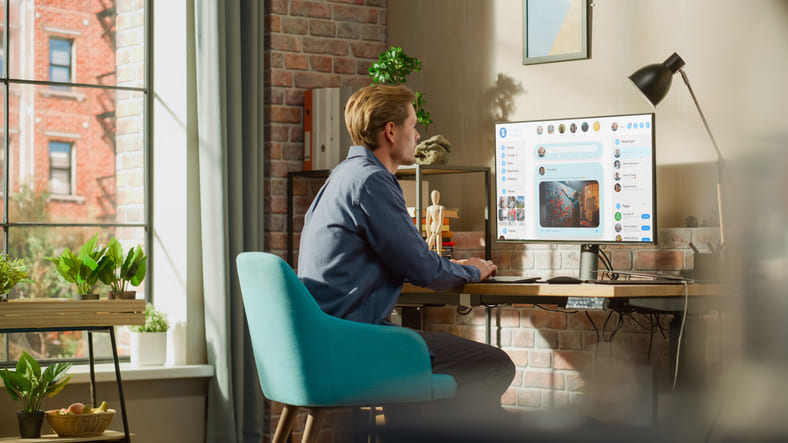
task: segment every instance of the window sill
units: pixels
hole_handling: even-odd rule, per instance
[[[48,201],[56,201],[71,202],[79,204],[84,204],[86,200],[86,197],[82,196],[69,195],[59,194],[50,194]]]
[[[214,368],[210,365],[175,365],[153,366],[133,366],[129,363],[120,363],[121,381],[154,380],[196,378],[212,378],[214,375]],[[96,382],[115,382],[116,378],[114,368],[114,364],[110,363],[95,364],[95,372]],[[90,376],[89,365],[74,365],[67,373],[72,374],[72,378],[69,383],[90,383]]]
[[[81,102],[85,100],[86,96],[84,93],[73,92],[70,88],[66,89],[61,89],[49,87],[51,88],[43,89],[40,92],[41,96],[49,98],[50,97],[73,99]]]

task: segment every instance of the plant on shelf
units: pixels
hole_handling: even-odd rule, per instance
[[[66,247],[59,257],[44,257],[48,260],[54,263],[60,275],[67,281],[76,285],[78,292],[74,299],[98,299],[98,294],[92,293],[94,287],[98,281],[103,270],[108,264],[108,260],[102,260],[107,248],[99,248],[97,245],[97,234],[81,246],[77,254],[74,254],[70,249]]]
[[[135,298],[136,291],[127,290],[127,285],[135,286],[139,286],[146,274],[146,261],[147,257],[144,253],[141,245],[131,248],[124,257],[123,249],[121,244],[117,239],[112,238],[106,248],[106,252],[100,261],[100,265],[101,271],[99,275],[100,280],[106,285],[110,286],[110,291],[109,298],[112,299],[116,298],[131,299]]]
[[[60,362],[52,364],[42,371],[38,362],[23,350],[14,372],[7,369],[0,371],[0,376],[7,391],[15,401],[19,401],[22,405],[22,410],[17,412],[21,438],[39,438],[41,427],[44,417],[44,411],[40,409],[44,397],[51,397],[60,392],[71,378],[71,375],[65,376],[65,372],[71,367],[71,363]]]
[[[29,274],[27,268],[21,259],[12,259],[6,254],[2,253],[0,256],[0,301],[6,300],[8,292],[19,283],[25,282],[30,283],[33,281],[29,279]]]
[[[166,314],[155,307],[151,304],[147,303],[145,309],[145,323],[141,325],[134,325],[129,327],[130,333],[130,355],[132,364],[136,366],[145,365],[160,365],[164,363],[166,355],[166,335],[170,325]]]
[[[389,50],[382,52],[378,55],[378,62],[374,63],[368,70],[369,76],[372,80],[374,84],[381,84],[398,85],[404,83],[412,71],[419,72],[422,68],[422,64],[419,59],[410,57],[404,53],[401,47],[391,47]],[[424,99],[422,94],[417,91],[417,98],[413,105],[419,123],[423,124],[426,132],[429,125],[433,122],[429,113],[424,108]]]

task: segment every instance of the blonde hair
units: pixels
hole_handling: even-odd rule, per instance
[[[372,150],[377,149],[377,134],[384,129],[388,122],[392,122],[396,125],[402,125],[409,115],[408,108],[417,98],[416,93],[404,86],[397,86],[374,84],[362,88],[354,93],[349,99],[345,107],[345,118],[347,129],[354,144],[364,146]]]

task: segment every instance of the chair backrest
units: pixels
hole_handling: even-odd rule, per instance
[[[320,376],[322,363],[328,359],[328,344],[324,341],[328,314],[324,313],[289,265],[276,255],[260,252],[244,252],[237,257],[237,268],[246,315],[261,386],[267,398],[284,403],[296,405],[308,404],[312,393],[324,391],[330,388],[325,376]]]

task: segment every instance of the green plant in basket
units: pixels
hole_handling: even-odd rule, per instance
[[[147,257],[144,253],[141,245],[131,248],[124,257],[123,249],[121,244],[117,239],[112,238],[106,248],[106,252],[100,262],[101,271],[99,277],[102,282],[110,287],[112,292],[123,292],[127,290],[127,285],[139,286],[146,274],[146,261]]]
[[[19,283],[32,283],[32,280],[30,280],[27,268],[21,259],[13,259],[4,253],[0,255],[0,294],[6,294],[15,286]]]
[[[417,58],[410,57],[404,53],[401,47],[391,47],[389,50],[382,52],[378,55],[378,61],[368,68],[368,74],[374,84],[381,84],[398,85],[406,82],[408,75],[414,71],[419,72],[422,68],[422,62]],[[413,105],[417,117],[417,121],[424,125],[425,131],[432,122],[433,122],[429,113],[424,108],[424,99],[421,93],[417,91],[417,98]]]
[[[151,303],[147,303],[145,309],[145,323],[142,325],[134,325],[129,327],[129,331],[143,333],[147,332],[151,333],[156,332],[167,332],[169,328],[169,322],[167,318],[167,314],[154,307]]]
[[[40,411],[42,400],[46,397],[51,397],[60,392],[71,378],[71,375],[65,376],[65,372],[72,367],[71,363],[60,362],[49,366],[42,372],[40,365],[33,357],[23,351],[14,371],[7,369],[0,371],[0,376],[7,391],[15,401],[20,401],[24,412],[33,412]]]
[[[65,248],[59,257],[44,257],[55,264],[58,272],[65,280],[76,285],[80,294],[89,294],[98,281],[103,269],[109,263],[105,260],[102,260],[107,248],[101,248],[97,247],[97,234],[81,246],[77,254],[74,254],[69,248]]]

